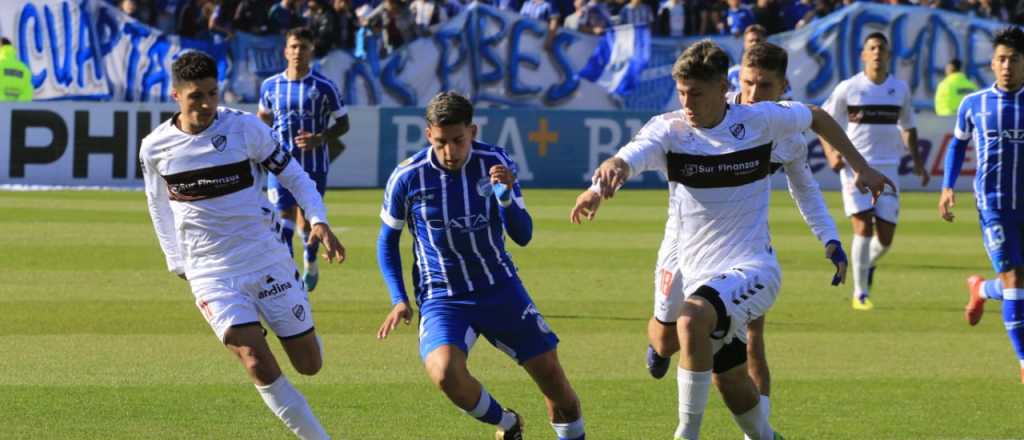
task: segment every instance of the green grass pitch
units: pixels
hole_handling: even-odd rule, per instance
[[[0,438],[63,439],[285,439],[291,434],[269,412],[233,357],[220,345],[196,309],[186,283],[167,273],[140,192],[0,192]],[[961,194],[956,224],[942,223],[935,210],[937,194],[906,193],[895,245],[876,274],[873,312],[852,312],[849,285],[830,288],[831,267],[786,194],[778,191],[772,198],[771,229],[784,273],[783,291],[768,317],[767,344],[773,379],[773,425],[789,439],[1000,439],[1024,437],[1024,388],[995,303],[976,329],[963,322],[964,278],[971,273],[991,274],[969,194]],[[652,270],[665,219],[666,192],[627,190],[603,206],[596,223],[573,226],[566,220],[577,190],[526,190],[526,197],[536,225],[533,241],[526,249],[510,245],[526,286],[562,341],[559,355],[582,401],[590,439],[670,439],[676,424],[676,386],[672,373],[660,382],[649,378],[643,364],[646,321],[651,313]],[[349,252],[349,262],[323,270],[320,287],[312,296],[314,317],[325,344],[325,367],[317,377],[301,377],[288,366],[284,367],[335,439],[493,439],[493,430],[456,410],[429,382],[418,359],[415,328],[403,327],[386,342],[376,341],[374,332],[388,310],[388,298],[376,267],[375,243],[381,190],[330,191],[327,196],[331,218]],[[470,369],[503,404],[524,414],[529,439],[553,439],[539,392],[520,368],[482,340],[471,354]],[[705,416],[703,432],[708,439],[743,438],[715,392]],[[846,243],[850,226],[841,216],[838,194],[825,194]],[[405,266],[410,264],[407,232],[402,247]],[[271,342],[281,361],[285,359],[276,340]]]

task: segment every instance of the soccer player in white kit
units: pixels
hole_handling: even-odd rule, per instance
[[[921,176],[922,187],[927,185],[929,177],[918,149],[916,126],[911,94],[907,84],[889,73],[890,50],[887,38],[876,31],[866,37],[861,55],[864,68],[862,72],[842,82],[835,88],[823,107],[838,122],[844,127],[848,136],[871,166],[881,171],[894,182],[898,182],[898,169],[904,150],[909,148],[915,175]],[[854,286],[852,304],[855,310],[869,310],[874,307],[869,298],[869,288],[873,283],[874,271],[878,261],[888,250],[892,243],[899,213],[898,188],[885,192],[876,199],[853,188],[853,172],[826,142],[821,143],[833,169],[840,173],[845,214],[850,217],[854,235],[851,244],[851,254]]]
[[[697,439],[714,372],[716,383],[741,430],[750,438],[761,440],[775,438],[762,402],[747,372],[744,336],[747,323],[763,315],[774,302],[779,288],[781,275],[768,235],[767,214],[770,185],[771,160],[778,142],[809,128],[847,154],[859,188],[879,193],[888,179],[865,164],[839,126],[824,111],[798,103],[764,102],[752,105],[729,105],[726,101],[728,57],[715,43],[706,40],[688,47],[672,67],[682,110],[653,117],[634,139],[594,172],[603,197],[609,197],[629,177],[650,169],[664,172],[670,179],[670,203],[679,217],[678,232],[679,265],[685,297],[677,326],[681,355],[678,373],[680,422],[674,437],[682,439]],[[577,223],[582,216],[591,217],[601,196],[578,199],[570,218]]]
[[[307,295],[290,254],[273,230],[273,207],[262,190],[270,171],[294,194],[313,225],[310,239],[323,243],[328,261],[343,261],[346,252],[327,224],[326,212],[313,181],[271,135],[270,129],[253,114],[218,106],[217,68],[214,59],[200,52],[186,52],[172,64],[173,84],[171,95],[181,110],[143,139],[139,155],[143,168],[148,208],[169,270],[190,283],[197,306],[219,339],[239,359],[268,407],[301,439],[329,439],[301,393],[285,378],[265,339],[261,318],[278,336],[295,369],[301,374],[314,375],[321,369],[322,356]]]

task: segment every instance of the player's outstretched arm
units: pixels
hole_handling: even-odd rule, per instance
[[[896,187],[894,183],[884,175],[869,166],[864,158],[856,149],[841,127],[827,112],[816,106],[808,105],[812,113],[812,120],[811,129],[822,139],[838,151],[855,174],[855,185],[860,192],[871,192],[874,197],[879,196],[884,190],[886,183],[895,191]]]

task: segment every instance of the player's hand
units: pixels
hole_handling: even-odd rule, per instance
[[[319,146],[323,143],[323,139],[322,135],[310,133],[300,129],[297,136],[293,138],[295,144],[298,148],[303,150],[313,148]]]
[[[321,223],[317,223],[312,226],[308,241],[306,246],[311,246],[319,241],[323,245],[325,252],[321,255],[328,261],[332,263],[336,262],[340,264],[346,260],[346,251],[344,247],[327,224]]]
[[[408,302],[403,301],[403,302],[396,304],[389,313],[380,327],[377,334],[377,339],[386,339],[389,334],[398,326],[399,322],[403,322],[409,326],[412,316],[411,308]]]
[[[602,196],[588,189],[584,191],[577,197],[575,205],[570,214],[570,221],[574,224],[580,224],[582,219],[593,220],[602,200]]]
[[[921,177],[921,186],[926,187],[930,180],[930,176],[923,164],[915,164],[913,168],[913,174]]]
[[[940,215],[946,222],[953,222],[955,217],[951,209],[955,206],[955,191],[951,188],[943,188],[940,197],[938,207]]]
[[[888,177],[875,169],[870,167],[866,167],[859,172],[855,172],[854,184],[858,191],[862,193],[871,193],[874,203],[885,190],[885,186],[888,185],[892,188],[893,192],[896,192],[896,186]]]
[[[601,164],[594,174],[592,181],[600,186],[601,191],[600,195],[604,198],[612,198],[617,190],[623,185],[628,177],[628,167],[620,160],[607,160]]]
[[[514,182],[516,177],[509,168],[502,165],[496,165],[491,167],[489,171],[490,181],[493,184],[502,184],[511,187]]]
[[[836,271],[832,278],[831,285],[836,286],[845,283],[848,265],[847,255],[843,249],[840,242],[836,240],[831,240],[826,244],[825,251],[825,257],[831,260],[835,267]]]

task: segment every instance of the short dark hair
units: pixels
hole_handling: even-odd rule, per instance
[[[744,37],[748,33],[756,33],[765,38],[768,34],[767,30],[764,25],[756,24],[751,24],[753,25],[748,25],[745,29],[743,33]]]
[[[889,47],[889,42],[887,37],[881,32],[873,32],[866,37],[865,36],[864,42],[865,46],[869,40],[876,39],[882,42],[885,46]]]
[[[1024,30],[1015,26],[1009,26],[998,31],[993,39],[992,45],[993,49],[997,46],[1001,45],[1012,49],[1019,53],[1024,54]]]
[[[704,39],[688,47],[677,59],[672,68],[672,76],[674,80],[679,81],[686,79],[694,79],[707,81],[719,78],[724,78],[727,74],[729,66],[729,57],[719,46],[709,39]]]
[[[314,35],[311,29],[303,26],[304,27],[298,27],[292,28],[287,31],[285,35],[286,40],[292,37],[312,43],[314,40]]]
[[[948,63],[953,69],[955,71],[960,71],[962,67],[962,62],[958,59],[954,58]]]
[[[184,53],[173,62],[172,66],[173,84],[179,84],[185,82],[203,80],[201,79],[212,78],[216,79],[218,75],[218,70],[216,62],[212,57],[203,52],[195,50],[191,50]]]
[[[772,43],[762,42],[756,44],[743,53],[741,65],[747,67],[753,67],[774,72],[785,78],[788,65],[788,55],[785,49]]]
[[[453,91],[447,91],[437,94],[428,104],[426,110],[426,119],[429,126],[439,127],[459,124],[468,125],[472,123],[474,110],[471,102],[463,96]]]

